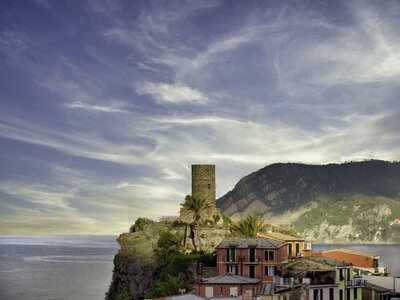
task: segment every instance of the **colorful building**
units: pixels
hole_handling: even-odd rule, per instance
[[[307,284],[308,294],[308,299],[319,300],[358,300],[362,299],[361,280],[354,277],[353,267],[347,263],[326,257],[308,257],[295,259],[282,266],[282,276],[285,277],[294,278],[300,283]]]
[[[373,274],[387,274],[387,267],[379,267],[379,256],[374,254],[366,253],[352,250],[348,249],[333,249],[329,250],[323,250],[312,254],[313,257],[323,256],[328,257],[354,265],[356,267],[369,272]]]
[[[229,238],[225,238],[217,247],[217,273],[220,277],[226,274],[232,274],[252,278],[259,279],[263,282],[273,282],[274,278],[279,272],[281,263],[287,261],[287,244],[276,241],[263,238],[243,238],[231,237]]]
[[[207,278],[202,279],[199,283],[199,296],[208,298],[217,297],[238,297],[244,294],[248,294],[255,295],[259,294],[261,290],[261,280],[259,279],[252,278],[240,276],[241,275],[226,274],[226,275]]]
[[[270,231],[268,232],[261,232],[256,235],[259,237],[265,238],[267,239],[277,241],[282,243],[286,243],[288,246],[288,253],[287,253],[289,258],[304,256],[309,256],[311,253],[311,243],[305,241],[304,239],[276,232],[272,232]]]

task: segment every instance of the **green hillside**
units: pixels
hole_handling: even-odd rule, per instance
[[[221,211],[234,219],[242,218],[250,214],[256,214],[274,223],[293,225],[301,233],[311,239],[324,242],[400,242],[400,236],[397,228],[400,222],[400,163],[375,160],[359,162],[351,162],[342,164],[312,165],[293,163],[282,163],[270,165],[241,179],[232,190],[216,201]]]

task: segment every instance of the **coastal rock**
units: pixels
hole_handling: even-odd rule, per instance
[[[189,253],[194,250],[192,237],[190,227],[185,225],[175,226],[167,222],[159,222],[144,226],[143,230],[130,233],[122,233],[117,240],[121,248],[114,259],[114,265],[113,280],[108,293],[108,299],[122,299],[121,294],[131,295],[131,299],[144,299],[147,292],[151,289],[165,267],[165,262],[157,250],[160,232],[167,229],[170,233],[181,235],[183,249]],[[211,253],[215,248],[224,238],[230,234],[229,227],[221,225],[200,226],[201,242],[202,251]],[[199,242],[197,238],[193,241],[198,244]]]

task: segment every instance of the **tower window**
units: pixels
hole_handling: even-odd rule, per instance
[[[208,188],[210,191],[211,188],[211,184],[208,184]]]

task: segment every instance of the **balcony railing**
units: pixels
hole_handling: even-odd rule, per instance
[[[224,262],[229,263],[236,263],[238,260],[234,257],[230,257],[224,256]]]
[[[244,256],[242,259],[242,261],[246,264],[258,264],[260,262],[260,258],[258,257],[253,257],[251,260],[250,257],[248,257]]]

